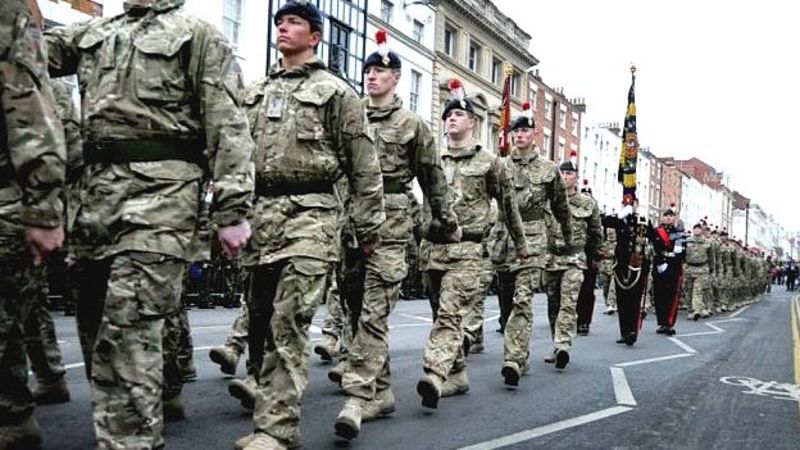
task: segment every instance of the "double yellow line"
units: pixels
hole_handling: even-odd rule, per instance
[[[791,304],[791,310],[793,342],[794,370],[794,379],[796,385],[800,385],[800,295],[793,297]]]

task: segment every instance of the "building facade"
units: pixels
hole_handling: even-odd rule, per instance
[[[581,114],[582,131],[580,139],[581,147],[579,158],[579,168],[580,184],[586,179],[601,212],[609,214],[617,212],[621,206],[622,200],[622,187],[617,178],[619,163],[621,138],[618,127],[613,124],[599,124],[593,121],[588,114]]]
[[[396,0],[370,0],[368,4],[367,40],[366,51],[367,56],[378,49],[374,37],[378,29],[385,29],[388,33],[388,47],[401,58],[403,64],[401,77],[396,92],[403,101],[405,107],[421,116],[430,125],[433,120],[432,106],[433,86],[434,53],[436,10],[428,4],[420,2],[408,2]]]
[[[556,162],[569,159],[573,151],[580,156],[581,150],[581,125],[582,117],[586,110],[585,102],[581,99],[567,99],[562,88],[552,88],[545,83],[540,75],[539,69],[528,72],[528,94],[527,99],[530,103],[539,132],[536,139],[536,143],[542,155]]]
[[[512,116],[520,112],[521,104],[527,97],[527,72],[539,61],[528,51],[531,37],[510,18],[501,13],[490,0],[440,0],[438,5],[435,23],[435,53],[433,77],[432,114],[432,131],[444,140],[441,123],[441,113],[450,96],[448,85],[451,79],[461,79],[468,96],[474,100],[477,120],[475,135],[476,141],[492,151],[496,151],[499,136],[500,110],[505,64],[511,64],[513,71],[511,86]]]
[[[661,199],[660,206],[662,210],[672,207],[680,216],[682,210],[681,199],[682,174],[673,163],[666,159],[660,159],[661,163]]]

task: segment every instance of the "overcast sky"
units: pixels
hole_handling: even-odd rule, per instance
[[[530,51],[540,60],[540,73],[547,85],[564,88],[567,97],[586,97],[589,115],[598,122],[623,121],[632,62],[637,66],[636,94],[640,145],[649,146],[657,156],[673,156],[680,159],[697,157],[730,175],[731,187],[759,204],[790,230],[800,230],[800,146],[797,139],[800,123],[797,109],[800,104],[800,26],[793,2],[766,0],[757,2],[710,0],[656,2],[627,0],[492,0],[501,10],[532,36]]]

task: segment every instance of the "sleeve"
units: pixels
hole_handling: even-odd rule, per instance
[[[502,216],[504,220],[508,231],[515,243],[515,246],[518,250],[526,247],[526,242],[522,219],[519,212],[518,205],[515,199],[511,171],[501,158],[497,157],[494,161],[491,168],[487,173],[488,178],[487,183],[490,195],[497,200],[498,206],[498,210],[502,210]]]
[[[378,229],[385,220],[382,174],[376,150],[367,133],[366,113],[361,102],[353,91],[345,90],[344,92],[333,97],[333,104],[331,110],[333,114],[331,130],[335,132],[335,147],[342,167],[350,185],[351,201],[349,210],[351,222],[355,228],[358,241],[363,242],[378,239]]]
[[[66,178],[68,183],[74,182],[80,174],[83,166],[83,158],[82,139],[80,125],[80,117],[78,110],[72,97],[72,91],[64,80],[52,80],[51,84],[55,96],[56,104],[60,119],[63,126],[66,144]]]
[[[717,255],[715,251],[714,252],[714,247],[713,245],[709,245],[709,261],[710,273],[712,274],[716,274],[717,272]]]
[[[195,30],[196,41],[193,45],[190,60],[190,74],[194,75],[194,86],[199,103],[201,118],[204,127],[209,175],[214,187],[214,196],[211,212],[211,221],[220,227],[238,224],[244,220],[252,205],[255,172],[253,158],[254,146],[245,114],[239,105],[242,82],[230,46],[224,37],[208,25]]]
[[[415,133],[414,150],[412,154],[414,171],[420,186],[430,206],[433,218],[438,220],[442,225],[445,232],[453,232],[458,226],[457,219],[451,205],[449,203],[448,192],[449,188],[446,181],[436,145],[429,129],[421,120],[417,120],[417,132]]]
[[[603,241],[603,235],[599,209],[597,203],[592,199],[592,215],[588,218],[586,252],[589,262],[600,260],[599,251]]]
[[[62,225],[63,211],[62,195],[65,178],[65,165],[66,153],[63,129],[55,109],[55,99],[48,81],[41,31],[34,25],[23,19],[17,25],[9,53],[9,63],[0,65],[3,82],[0,98],[5,120],[4,124],[10,162],[16,180],[22,191],[22,207],[19,218],[25,225],[46,228],[54,228]]]
[[[568,199],[566,191],[566,187],[559,172],[555,169],[555,175],[552,182],[548,185],[551,210],[555,219],[560,226],[565,245],[572,246],[573,237],[572,234],[572,215],[570,212]]]
[[[77,43],[90,27],[97,23],[93,20],[88,22],[80,23],[68,26],[54,27],[48,30],[45,34],[47,49],[48,65],[51,76],[58,77],[75,74],[78,66],[80,53]]]

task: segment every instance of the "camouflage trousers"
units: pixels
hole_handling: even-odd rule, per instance
[[[598,279],[602,289],[606,307],[613,310],[617,310],[616,293],[616,289],[613,274],[613,270],[611,264],[604,261],[598,274]]]
[[[32,289],[37,285],[29,281],[35,278],[28,257],[17,254],[10,255],[5,254],[0,257],[0,426],[7,422],[15,422],[22,418],[32,414],[34,406],[32,394],[27,385],[28,369],[24,346],[23,319],[29,315],[34,297]]]
[[[42,268],[32,268],[30,272],[31,277],[25,289],[31,296],[30,303],[31,309],[24,322],[25,350],[31,363],[31,367],[36,377],[39,382],[50,383],[60,380],[65,375],[65,371],[60,350],[55,332],[55,326],[50,312],[45,305],[48,291],[46,271]]]
[[[707,314],[713,310],[711,291],[711,277],[707,270],[694,270],[691,266],[687,266],[684,275],[684,285],[683,289],[689,305],[690,312],[700,314]]]
[[[322,329],[323,335],[339,343],[343,352],[346,352],[353,339],[353,331],[350,323],[348,310],[340,293],[338,278],[342,277],[338,270],[329,277],[330,281],[325,297],[326,315]]]
[[[310,355],[309,328],[318,304],[324,297],[332,266],[330,262],[304,257],[293,257],[274,264],[253,267],[249,300],[250,306],[251,331],[257,317],[267,323],[263,359],[257,379],[258,387],[253,418],[257,431],[264,432],[287,446],[298,445],[300,441],[300,410],[303,393],[308,383]],[[253,337],[251,332],[251,346]]]
[[[577,330],[577,320],[576,305],[583,279],[583,270],[573,267],[564,270],[546,271],[544,279],[548,303],[548,317],[555,350],[569,350]]]
[[[521,368],[527,367],[529,359],[530,342],[533,326],[533,301],[536,290],[542,287],[542,269],[530,267],[512,273],[514,285],[513,294],[513,301],[510,315],[505,327],[504,338],[504,361],[516,363]]]
[[[183,303],[179,302],[177,310],[173,313],[166,316],[162,333],[163,345],[163,361],[164,389],[162,395],[164,399],[170,399],[180,394],[182,390],[184,375],[193,365],[193,346],[187,312]]]
[[[239,313],[233,323],[230,331],[226,339],[225,345],[236,349],[239,353],[243,353],[247,347],[248,339],[249,317],[247,304],[242,304],[239,309]]]
[[[140,252],[125,252],[104,260],[79,260],[71,267],[71,288],[77,303],[78,329],[87,370],[92,380],[92,397],[94,408],[94,425],[99,449],[147,449],[163,447],[162,393],[164,385],[163,329],[167,318],[175,315],[179,305],[185,262],[160,254]]]
[[[401,284],[407,273],[405,253],[407,247],[403,244],[385,244],[380,246],[372,256],[365,261],[364,267],[363,301],[357,330],[349,350],[346,369],[343,378],[342,385],[348,395],[368,400],[374,399],[377,392],[391,388],[389,353],[389,332],[388,319],[399,298]]]
[[[484,339],[484,328],[485,302],[486,294],[492,281],[493,271],[486,271],[481,274],[482,279],[481,282],[485,286],[483,290],[484,294],[472,305],[465,318],[465,335],[472,346],[477,345],[483,345]]]
[[[425,272],[426,285],[429,286],[432,305],[437,305],[435,319],[424,349],[423,366],[425,373],[435,374],[443,380],[451,373],[459,372],[467,367],[462,343],[464,338],[467,317],[485,297],[488,286],[486,280],[491,278],[488,270],[464,269],[452,269],[446,271],[430,270]]]

